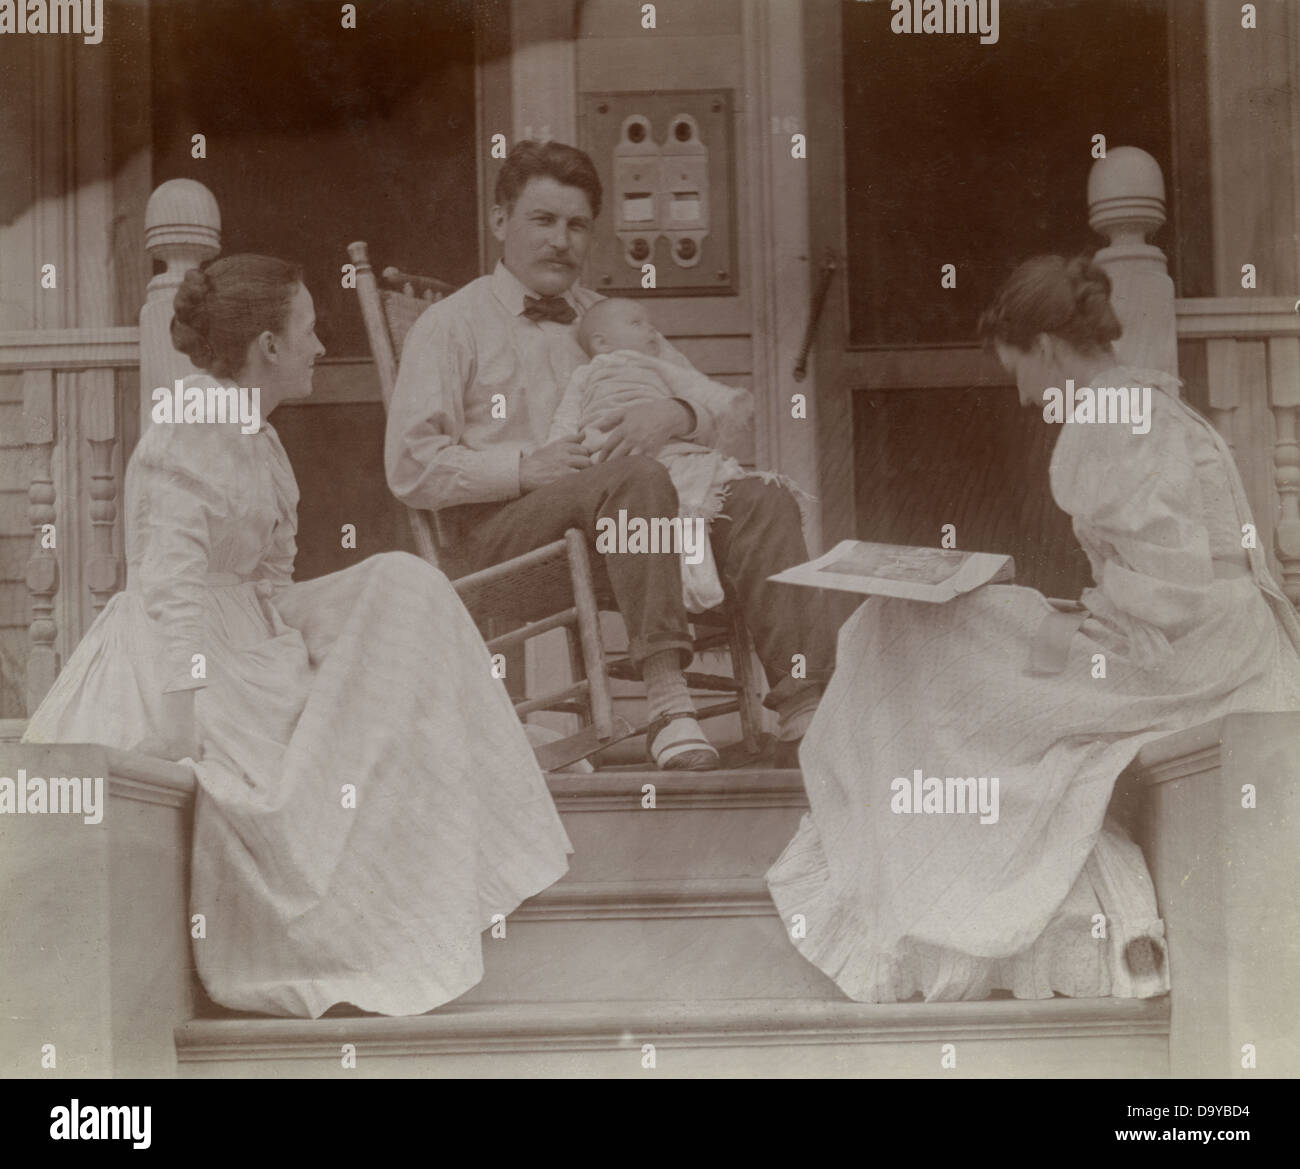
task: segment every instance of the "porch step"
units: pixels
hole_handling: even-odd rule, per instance
[[[547,783],[575,850],[569,872],[561,883],[581,883],[761,877],[789,843],[808,804],[799,770],[752,769],[695,773],[677,773],[631,768],[605,770],[585,775],[550,773]]]
[[[924,1077],[1159,1077],[1168,1075],[1168,1000],[1058,999],[1038,1001],[994,1000],[970,1003],[877,1005],[798,999],[759,999],[649,1004],[635,1001],[457,1004],[415,1018],[334,1017],[317,1020],[228,1019],[191,1021],[174,1032],[181,1077],[602,1077],[789,1076]],[[345,1044],[355,1046],[355,1068],[344,1068]],[[646,1045],[653,1045],[654,1068],[647,1067]]]
[[[526,903],[507,920],[505,938],[483,934],[485,978],[457,1002],[559,1001],[572,999],[659,1002],[740,998],[843,998],[835,984],[801,956],[788,939],[762,878],[673,880],[581,883],[565,879]]]
[[[743,998],[842,999],[834,983],[800,956],[786,937],[762,877],[793,835],[808,804],[798,770],[740,770],[688,773],[617,767],[589,774],[551,773],[547,781],[575,850],[567,876],[520,907],[508,918],[504,939],[484,933],[485,977],[459,1003],[594,1001],[662,1002]]]

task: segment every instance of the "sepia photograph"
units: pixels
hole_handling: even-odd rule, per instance
[[[1173,1112],[1113,1083],[1098,1141],[1249,1142],[1248,1084],[1300,1075],[1300,1],[1257,0],[0,0],[0,1077],[41,1084],[43,1106],[22,1117],[42,1137],[154,1149],[147,1089],[114,1094],[112,1081],[811,1079],[1186,1082]]]

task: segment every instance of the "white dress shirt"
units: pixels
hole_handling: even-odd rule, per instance
[[[545,445],[551,421],[574,370],[588,360],[577,342],[574,325],[532,320],[522,315],[529,290],[499,261],[493,273],[475,280],[424,312],[407,335],[388,418],[385,448],[386,475],[393,494],[410,506],[433,510],[461,504],[510,500],[520,495],[519,466],[521,456]],[[716,404],[685,399],[696,415],[694,430],[680,437],[711,446],[716,427]],[[603,296],[576,284],[562,295],[579,316]],[[666,350],[685,362],[665,341]]]

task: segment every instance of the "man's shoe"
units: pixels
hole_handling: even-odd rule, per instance
[[[656,765],[662,770],[703,771],[717,769],[719,762],[718,752],[704,735],[692,712],[674,712],[660,716],[651,722],[647,730],[647,746]]]

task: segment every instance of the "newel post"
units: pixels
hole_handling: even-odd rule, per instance
[[[153,390],[196,372],[190,360],[173,348],[169,334],[174,296],[186,273],[219,253],[221,221],[216,199],[204,185],[191,179],[172,179],[155,188],[148,202],[145,215],[145,249],[150,258],[165,261],[166,269],[151,279],[140,315],[141,434],[149,427]]]
[[[1165,223],[1165,188],[1159,165],[1151,155],[1136,147],[1116,147],[1092,165],[1087,187],[1090,226],[1111,241],[1096,253],[1095,259],[1112,280],[1112,303],[1124,331],[1114,348],[1123,363],[1177,374],[1177,345],[1174,288],[1163,251],[1145,241]]]

